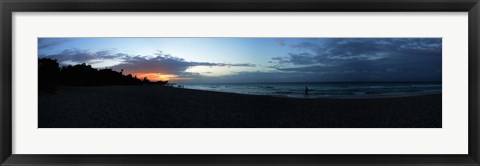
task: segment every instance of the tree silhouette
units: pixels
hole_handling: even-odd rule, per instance
[[[126,75],[123,75],[123,69],[119,72],[113,70],[108,68],[102,69],[96,69],[84,63],[75,65],[70,65],[59,67],[59,64],[56,59],[42,58],[39,61],[39,68],[38,72],[39,80],[39,90],[50,90],[57,85],[78,86],[97,86],[120,85],[164,85],[168,83],[168,81],[159,81],[153,82],[147,79],[146,77],[142,79],[138,79],[137,77],[130,74]]]
[[[39,63],[38,64],[39,68],[38,72],[39,82],[39,89],[42,90],[49,90],[53,88],[53,86],[59,83],[59,79],[60,75],[59,65],[56,60],[41,58],[43,59],[39,59]]]

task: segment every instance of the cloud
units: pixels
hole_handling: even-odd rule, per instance
[[[50,55],[41,55],[39,56],[58,60],[63,65],[85,63],[94,65],[97,64],[96,68],[108,67],[118,71],[123,70],[127,73],[157,73],[181,75],[189,68],[194,66],[239,67],[255,67],[255,64],[241,63],[224,63],[202,62],[187,61],[184,59],[176,57],[160,52],[152,56],[131,55],[123,53],[114,53],[107,50],[92,52],[93,51],[74,49],[66,49],[59,53]],[[106,62],[112,62],[110,63],[104,63]]]
[[[149,71],[162,73],[177,74],[181,74],[185,72],[188,68],[196,66],[212,66],[231,67],[235,66],[248,67],[256,67],[252,64],[235,64],[223,63],[201,62],[195,62],[187,61],[181,58],[176,57],[166,54],[162,54],[160,53],[153,57],[137,56],[130,57],[125,58],[122,63],[111,67],[114,69],[123,69],[127,72],[131,72],[133,73]]]
[[[441,80],[441,72],[442,40],[439,38],[381,38],[356,39],[340,39],[325,39],[319,40],[311,39],[305,40],[297,44],[289,45],[298,52],[289,53],[288,56],[272,58],[270,67],[283,72],[310,73],[316,73],[315,77],[325,78],[327,74],[338,80],[346,80],[343,78],[351,78],[348,80],[370,80],[375,81],[410,80],[433,80],[437,81]]]
[[[38,41],[38,48],[39,50],[43,49],[52,48],[58,45],[60,45],[64,43],[70,41],[67,39],[62,39],[54,38],[56,39],[44,38],[39,38]]]
[[[71,49],[67,49],[60,52],[60,53],[48,55],[40,55],[40,57],[47,57],[52,59],[56,59],[61,63],[62,63],[62,61],[65,66],[65,62],[80,63],[92,63],[97,62],[102,60],[115,59],[122,59],[128,56],[127,54],[119,53],[110,53],[112,52],[106,50],[102,51],[92,52],[87,50]]]
[[[298,44],[291,45],[290,47],[305,51],[300,53],[290,53],[288,58],[290,63],[295,64],[299,61],[306,63],[315,63],[326,62],[330,63],[335,62],[340,62],[346,60],[376,60],[389,57],[390,56],[397,56],[403,54],[414,54],[420,56],[427,56],[431,55],[441,56],[441,39],[437,38],[360,38],[349,38],[347,39],[339,38],[333,39],[325,39],[319,40],[312,39],[306,40]],[[307,58],[311,62],[304,62]],[[280,62],[285,64],[285,61]]]

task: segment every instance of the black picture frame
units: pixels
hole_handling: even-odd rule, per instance
[[[473,0],[136,0],[9,0],[0,0],[1,32],[0,48],[1,52],[0,60],[1,64],[0,81],[1,86],[0,91],[1,96],[0,125],[0,164],[5,165],[139,165],[272,165],[278,164],[287,165],[367,165],[375,164],[380,165],[479,165],[480,154],[479,135],[479,65],[480,61],[479,42],[479,0]],[[12,12],[35,12],[69,11],[82,12],[153,12],[166,11],[177,12],[200,11],[217,12],[221,11],[232,12],[258,12],[273,11],[296,12],[320,12],[324,11],[347,12],[411,12],[415,11],[462,12],[468,12],[468,56],[469,64],[468,75],[469,79],[468,110],[469,117],[468,130],[468,154],[464,155],[218,155],[67,155],[42,155],[12,154]]]

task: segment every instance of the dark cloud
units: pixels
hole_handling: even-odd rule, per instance
[[[157,73],[174,74],[178,75],[184,73],[186,69],[196,66],[212,66],[233,67],[237,66],[246,67],[256,67],[252,64],[242,63],[237,63],[233,64],[225,63],[199,62],[193,62],[166,54],[160,52],[154,55],[153,57],[136,55],[130,55],[123,53],[113,53],[108,50],[93,52],[87,50],[71,49],[67,49],[57,54],[49,55],[40,55],[40,57],[44,57],[56,59],[63,65],[75,63],[82,63],[93,64],[108,60],[114,60],[121,63],[110,66],[106,66],[118,71],[122,69],[128,73]]]
[[[178,75],[184,73],[184,71],[191,67],[198,66],[221,66],[230,67],[235,66],[252,67],[256,66],[252,64],[234,64],[222,63],[200,62],[193,62],[187,61],[181,58],[176,57],[166,54],[156,54],[156,57],[147,57],[141,56],[127,57],[122,63],[118,65],[112,66],[113,69],[123,69],[127,72],[135,73],[148,71],[165,73],[174,74]]]
[[[40,55],[40,57],[47,57],[52,59],[56,59],[61,63],[65,64],[65,62],[82,63],[92,63],[95,61],[111,59],[121,59],[127,57],[127,54],[117,53],[114,54],[109,51],[103,51],[91,52],[86,50],[72,49],[66,49],[61,52],[56,54],[46,55]]]
[[[64,43],[70,41],[67,39],[62,39],[54,38],[56,39],[44,38],[39,38],[38,41],[38,48],[39,50],[43,49],[52,48],[56,46]]]
[[[441,67],[442,43],[440,38],[384,38],[376,39],[372,38],[370,39],[325,39],[321,40],[309,39],[289,47],[296,48],[299,53],[289,53],[288,56],[272,58],[272,67],[280,71],[302,73],[312,73],[311,77],[316,77],[320,80],[328,79],[342,81],[441,81]]]

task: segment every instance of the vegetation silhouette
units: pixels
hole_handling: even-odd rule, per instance
[[[108,68],[102,69],[96,69],[91,67],[91,65],[86,65],[85,63],[73,65],[69,65],[60,67],[60,66],[56,59],[45,58],[41,58],[38,62],[39,90],[53,90],[55,86],[61,85],[72,86],[98,86],[121,85],[164,85],[168,83],[168,81],[151,81],[145,77],[142,79],[137,78],[137,77],[130,74],[126,75],[123,75],[123,68],[121,72],[118,72]]]

